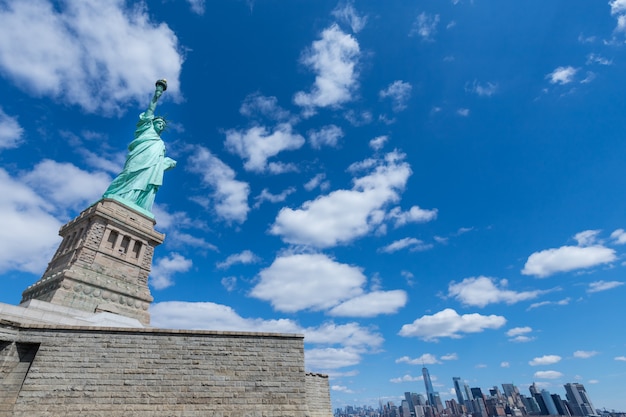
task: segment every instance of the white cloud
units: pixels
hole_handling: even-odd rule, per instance
[[[559,248],[548,249],[531,254],[527,260],[523,270],[521,272],[525,275],[533,275],[539,278],[544,278],[559,272],[566,272],[578,269],[588,268],[599,265],[612,262],[617,258],[614,250],[600,245],[592,246],[563,246]],[[588,237],[582,237],[578,235],[580,242],[585,242]]]
[[[337,147],[338,140],[344,136],[344,134],[341,128],[335,125],[331,125],[325,126],[320,129],[316,131],[312,130],[308,132],[310,146],[315,149],[319,149],[323,146]]]
[[[467,91],[478,95],[479,96],[484,96],[489,97],[497,92],[498,86],[496,83],[488,82],[484,84],[479,83],[477,80],[474,80],[472,84],[466,84],[465,89]]]
[[[308,181],[303,185],[304,187],[307,191],[311,191],[319,186],[321,190],[327,190],[330,185],[331,184],[327,181],[323,181],[326,179],[326,175],[324,173],[320,173],[315,175],[312,179]]]
[[[417,17],[413,23],[409,36],[413,36],[416,35],[420,37],[425,41],[432,41],[436,31],[440,18],[438,14],[432,15],[422,12]]]
[[[411,172],[410,166],[403,160],[405,155],[393,152],[388,154],[382,159],[371,159],[352,165],[351,170],[370,169],[371,173],[353,180],[353,188],[349,190],[336,190],[327,195],[305,202],[299,209],[282,208],[269,232],[281,236],[285,242],[322,248],[330,247],[348,242],[365,235],[379,227],[385,219],[385,206],[400,199],[399,193],[403,191]]]
[[[470,113],[470,110],[466,108],[459,108],[456,113],[457,113],[457,115],[464,117],[468,117]]]
[[[575,76],[579,69],[569,66],[565,67],[561,66],[558,67],[552,72],[546,75],[546,78],[549,79],[550,83],[555,84],[560,84],[562,85],[567,84],[573,81]]]
[[[556,379],[561,378],[564,376],[561,372],[549,370],[550,371],[539,371],[534,374],[534,378],[541,379]]]
[[[389,218],[395,221],[395,228],[400,227],[405,225],[408,223],[423,223],[431,221],[436,219],[438,213],[438,209],[427,210],[429,209],[423,209],[418,206],[413,206],[407,211],[403,213],[399,207],[397,207],[389,211],[388,218]]]
[[[330,345],[328,346],[339,345],[361,352],[373,352],[378,351],[384,340],[381,335],[377,332],[362,326],[354,322],[338,325],[332,322],[326,322],[316,327],[304,328],[300,332],[305,334],[305,343],[317,345]]]
[[[203,15],[205,11],[205,0],[187,0],[193,12],[200,15]]]
[[[613,359],[617,361],[622,361],[626,362],[626,356],[618,356]]]
[[[293,187],[289,187],[281,192],[280,194],[274,194],[270,193],[268,189],[264,188],[259,195],[255,197],[255,201],[254,208],[260,207],[263,202],[268,201],[272,203],[276,203],[285,201],[288,196],[297,190]]]
[[[177,273],[186,272],[192,267],[192,261],[177,253],[172,253],[168,256],[158,259],[152,266],[149,283],[152,287],[158,290],[164,289],[173,285],[172,276]]]
[[[529,360],[529,365],[534,366],[541,366],[554,364],[560,362],[562,358],[560,356],[556,355],[543,355],[545,356],[533,358],[530,362]]]
[[[586,292],[592,293],[604,291],[612,289],[624,285],[624,282],[616,281],[598,281],[589,283],[589,287]]]
[[[395,363],[406,363],[412,365],[416,365],[439,364],[441,363],[436,356],[429,353],[426,353],[417,358],[411,358],[407,356],[404,356],[400,358],[396,359]]]
[[[445,309],[433,315],[426,315],[417,319],[413,323],[403,325],[399,333],[400,336],[409,337],[417,337],[427,341],[435,341],[439,338],[445,337],[456,338],[461,338],[463,333],[474,333],[481,332],[486,329],[497,329],[501,327],[506,323],[506,319],[501,316],[492,315],[486,316],[475,313],[471,314],[459,315],[454,309]]]
[[[610,237],[613,239],[615,244],[626,244],[626,232],[625,230],[620,228],[621,229],[617,229],[611,233]]]
[[[351,349],[341,348],[320,348],[307,350],[305,356],[305,364],[308,369],[335,369],[344,367],[358,365],[361,361],[361,354],[358,352]]]
[[[501,362],[500,367],[505,368],[510,368],[510,363],[506,361],[502,361],[504,362]]]
[[[244,318],[238,315],[231,307],[209,302],[196,302],[168,301],[152,304],[150,308],[151,325],[158,328],[183,329],[229,331],[269,332],[280,333],[302,333],[301,329],[293,320],[283,319],[266,320],[251,318]]]
[[[369,145],[371,148],[377,151],[383,148],[383,147],[387,141],[388,141],[389,137],[385,135],[381,136],[379,136],[374,138],[370,140]]]
[[[558,306],[568,305],[571,300],[569,297],[558,301],[545,301],[531,304],[528,308],[527,310],[531,310],[532,309],[549,305],[560,305]]]
[[[91,173],[84,171],[70,163],[61,163],[46,159],[37,164],[32,171],[24,174],[21,179],[41,195],[45,195],[47,199],[54,202],[58,208],[82,210],[87,205],[99,200],[111,181],[110,177],[103,173]]]
[[[616,16],[618,24],[615,30],[619,32],[622,31],[626,31],[626,0],[612,0],[608,3],[611,7],[611,15]]]
[[[379,96],[382,98],[390,98],[392,101],[393,109],[396,113],[403,110],[407,107],[406,103],[410,97],[412,89],[412,87],[410,83],[399,80],[397,80],[392,83],[385,89],[379,92]]]
[[[255,93],[247,96],[242,104],[240,108],[240,113],[245,116],[251,118],[258,118],[262,117],[277,121],[287,119],[291,116],[289,112],[278,105],[278,101],[276,97],[272,96],[271,97],[263,96],[259,93]]]
[[[594,245],[597,241],[600,230],[585,230],[587,231],[580,232],[574,235],[574,240],[576,240],[579,246],[589,246]]]
[[[352,394],[355,392],[345,386],[335,385],[333,385],[330,387],[331,391],[343,392],[344,393]]]
[[[524,343],[532,341],[536,338],[533,337],[521,335],[509,339],[510,342],[519,343]]]
[[[307,108],[311,112],[316,107],[336,107],[353,99],[352,94],[358,85],[356,67],[360,54],[359,45],[355,38],[345,33],[335,24],[323,31],[321,39],[314,42],[310,50],[306,51],[302,59],[303,63],[314,70],[316,74],[315,82],[310,93],[306,93],[301,91],[295,94],[294,101],[297,105]]]
[[[259,262],[260,258],[251,251],[249,250],[242,251],[242,252],[228,256],[224,261],[216,264],[217,268],[222,269],[227,269],[231,266],[235,264],[250,264]]]
[[[366,279],[360,268],[339,263],[322,254],[294,254],[280,256],[267,268],[259,272],[259,281],[249,294],[256,298],[269,301],[276,310],[284,312],[294,312],[302,310],[323,310],[331,308],[346,300],[363,294],[362,287],[365,283]]]
[[[354,33],[358,33],[365,27],[367,20],[367,16],[362,16],[355,10],[353,1],[347,1],[344,3],[339,5],[332,11],[332,15],[341,21],[345,22],[350,25],[351,28]]]
[[[395,378],[390,379],[390,383],[394,383],[415,382],[424,380],[422,376],[418,376],[414,377],[410,375],[407,374],[401,377]]]
[[[237,279],[238,278],[230,276],[232,277],[223,277],[220,282],[221,282],[222,286],[229,292],[230,292],[234,291],[237,286]]]
[[[8,115],[0,108],[0,150],[14,148],[18,147],[22,141],[23,129],[18,123],[17,119]]]
[[[532,332],[532,328],[527,326],[523,326],[525,327],[517,327],[510,329],[506,332],[506,336],[513,337],[521,335]]]
[[[408,248],[411,252],[418,251],[422,251],[427,250],[432,248],[434,246],[431,244],[427,244],[420,240],[415,238],[403,238],[383,247],[379,249],[380,252],[387,253],[391,253]]]
[[[573,356],[576,358],[585,359],[590,358],[597,355],[600,352],[594,351],[584,351],[578,350],[573,353]]]
[[[451,282],[448,288],[448,296],[453,297],[465,305],[483,307],[492,303],[502,303],[511,304],[536,298],[547,292],[538,290],[518,292],[506,289],[508,282],[504,279],[496,283],[495,279],[483,276],[466,278],[461,283]]]
[[[613,61],[609,59],[597,54],[592,53],[587,56],[587,60],[586,63],[588,65],[594,64],[605,65],[612,65]]]
[[[122,0],[101,1],[91,0],[64,2],[54,5],[49,0],[35,0],[26,2],[11,2],[0,11],[0,68],[5,75],[25,90],[37,96],[50,96],[81,107],[88,112],[102,111],[113,114],[130,102],[144,103],[153,85],[145,80],[169,79],[167,97],[180,98],[179,77],[183,59],[178,50],[178,41],[173,31],[164,23],[152,22],[145,6],[126,7],[126,2]]]
[[[301,135],[292,132],[292,126],[288,123],[279,123],[271,134],[264,126],[255,126],[250,128],[245,131],[239,131],[233,129],[226,131],[225,147],[231,152],[236,154],[245,160],[244,167],[246,170],[256,172],[263,172],[268,170],[268,159],[285,150],[293,150],[298,149],[305,143],[305,139]]]
[[[332,308],[328,314],[332,316],[355,317],[374,317],[381,314],[395,314],[400,308],[405,306],[407,302],[407,295],[405,291],[401,290],[394,290],[392,291],[376,291],[358,296],[344,302]]]
[[[33,190],[23,183],[11,177],[4,169],[0,168],[0,232],[0,273],[12,270],[23,271],[38,274],[42,273],[60,242],[58,231],[62,223],[51,214],[56,209],[48,200],[41,197]]]
[[[203,182],[214,190],[211,199],[214,205],[215,212],[223,219],[227,221],[234,221],[242,223],[246,220],[247,214],[250,209],[247,202],[250,186],[246,183],[235,179],[235,171],[229,167],[205,148],[199,146],[194,153],[189,159],[187,167],[192,172],[200,174]],[[208,206],[208,202],[200,198],[196,198],[195,201]]]
[[[452,360],[458,360],[458,356],[456,353],[453,353],[449,354],[441,356],[441,360],[447,360],[445,361]]]

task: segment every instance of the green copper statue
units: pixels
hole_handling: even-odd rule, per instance
[[[165,145],[160,136],[166,125],[165,119],[159,116],[155,117],[154,113],[158,100],[167,87],[166,80],[157,80],[154,95],[146,111],[140,114],[133,140],[128,147],[129,152],[122,172],[112,182],[104,194],[102,198],[111,198],[153,217],[151,211],[155,196],[163,181],[163,172],[176,166],[176,161],[165,156]]]

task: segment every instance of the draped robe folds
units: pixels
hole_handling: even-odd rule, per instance
[[[154,116],[141,113],[135,134],[135,138],[128,146],[129,151],[123,170],[112,182],[104,194],[104,198],[117,196],[146,210],[151,211],[155,195],[162,183],[164,171],[175,166],[175,161],[165,157],[165,145],[153,125]]]

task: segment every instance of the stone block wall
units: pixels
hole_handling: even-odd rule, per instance
[[[306,373],[306,388],[307,402],[309,410],[309,416],[314,417],[327,417],[332,416],[332,411],[329,387],[328,375],[316,373]]]
[[[6,391],[14,392],[0,399],[4,402],[0,415],[16,417],[49,416],[78,417],[170,417],[201,417],[213,416],[227,417],[330,416],[330,406],[327,377],[305,375],[303,339],[301,335],[146,329],[91,328],[87,327],[63,328],[52,326],[22,326],[17,328],[6,325],[0,327],[0,355],[2,378],[7,382]],[[309,410],[322,405],[323,410]]]

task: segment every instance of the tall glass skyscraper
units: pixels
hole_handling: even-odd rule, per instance
[[[589,398],[583,385],[578,383],[569,383],[564,385],[566,392],[566,397],[570,405],[575,416],[582,416],[595,415],[597,414]]]
[[[461,378],[459,377],[453,377],[453,381],[456,394],[458,402],[461,405],[465,404],[465,402],[466,398],[464,397],[463,392],[461,386]]]
[[[425,386],[427,396],[429,404],[432,406],[436,406],[437,404],[435,398],[435,392],[433,388],[431,380],[428,369],[424,366],[422,369],[423,378]]]

